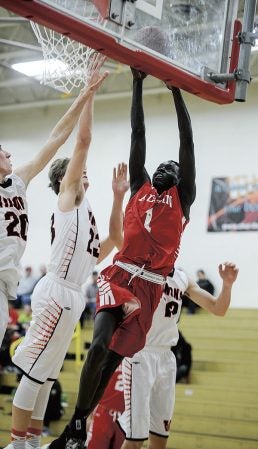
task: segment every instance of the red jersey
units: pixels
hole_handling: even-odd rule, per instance
[[[121,363],[115,371],[112,376],[99,403],[103,407],[107,409],[123,413],[124,409],[124,398],[123,389],[122,372],[122,368]]]
[[[121,251],[116,254],[114,260],[118,259],[124,262],[131,263],[142,266],[147,270],[167,276],[174,264],[179,252],[181,237],[187,221],[183,214],[177,188],[176,186],[173,187],[159,195],[150,182],[146,182],[129,201],[125,211],[124,226],[124,243]]]

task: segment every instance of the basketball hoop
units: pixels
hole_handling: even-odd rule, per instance
[[[53,30],[30,21],[32,29],[42,49],[44,61],[44,68],[41,83],[49,86],[64,93],[70,93],[74,88],[78,88],[86,83],[88,78],[89,66],[92,54],[97,51]],[[100,24],[104,25],[104,20],[93,4],[91,9],[84,7],[84,11],[80,10],[80,14],[83,14],[88,19]],[[64,7],[67,0],[62,0]],[[80,2],[80,8],[82,8],[81,4]]]

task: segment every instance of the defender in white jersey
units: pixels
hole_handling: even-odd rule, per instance
[[[223,316],[228,308],[230,303],[232,285],[236,279],[238,270],[234,264],[228,262],[219,266],[219,273],[223,281],[221,292],[216,298],[201,288],[181,270],[176,269],[167,277],[164,291],[159,304],[154,314],[151,328],[148,333],[145,348],[130,358],[124,358],[123,363],[123,374],[125,411],[119,421],[121,427],[126,437],[121,449],[141,449],[144,440],[150,439],[148,448],[165,449],[167,444],[167,440],[175,403],[176,359],[170,348],[176,345],[179,337],[177,323],[180,315],[182,303],[182,295],[186,294],[201,307],[218,316]]]
[[[54,380],[58,377],[76,325],[85,307],[85,298],[81,290],[82,285],[92,271],[98,260],[100,245],[96,223],[88,201],[85,196],[80,205],[72,210],[67,212],[61,211],[58,204],[51,218],[52,245],[50,262],[48,272],[37,284],[32,295],[31,302],[33,315],[30,327],[22,343],[18,346],[13,358],[13,363],[31,378],[43,384],[48,379]],[[107,240],[105,245],[113,249],[113,243]]]
[[[18,449],[26,449],[39,447],[43,420],[51,388],[59,373],[76,325],[85,306],[85,300],[81,291],[81,287],[91,272],[96,262],[101,260],[113,249],[114,244],[109,237],[100,244],[95,220],[85,194],[89,184],[85,169],[86,160],[91,139],[92,118],[94,94],[109,72],[100,75],[99,71],[105,59],[101,54],[93,57],[88,84],[88,99],[84,106],[80,117],[76,143],[71,159],[59,159],[52,163],[49,174],[50,185],[58,196],[57,206],[52,218],[52,250],[49,271],[38,283],[32,295],[32,319],[30,327],[23,341],[18,347],[12,360],[24,373],[14,397],[12,412],[12,442],[7,448]],[[126,166],[122,163],[120,178],[115,179],[118,183],[126,177]],[[119,210],[116,219],[120,219],[122,215]]]
[[[20,275],[20,260],[24,252],[27,239],[28,223],[28,214],[26,198],[26,189],[30,181],[45,167],[68,138],[77,122],[83,107],[89,96],[88,90],[84,88],[77,99],[75,100],[70,108],[58,122],[51,132],[47,140],[40,151],[35,158],[16,170],[12,174],[11,154],[0,146],[0,345],[1,345],[6,329],[8,321],[8,300],[16,299],[16,291]]]

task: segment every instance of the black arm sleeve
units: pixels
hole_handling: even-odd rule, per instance
[[[145,168],[146,148],[145,129],[143,105],[142,98],[142,92],[143,80],[141,79],[134,78],[133,83],[133,91],[131,111],[131,126],[132,130],[131,137],[131,145],[129,163],[129,169],[131,193],[132,197],[146,181],[151,179],[147,173]]]
[[[194,201],[196,193],[195,176],[196,176],[195,165],[194,147],[192,130],[190,117],[180,91],[178,88],[173,88],[172,91],[177,115],[180,141],[179,156],[180,178],[178,189],[182,208],[186,218],[189,218],[190,207]]]

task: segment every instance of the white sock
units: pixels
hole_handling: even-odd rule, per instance
[[[14,449],[25,449],[26,447],[26,437],[24,436],[18,436],[12,429],[12,438],[14,438],[11,443]]]
[[[26,445],[27,449],[33,448],[33,449],[41,447],[40,446],[40,437],[36,436],[33,436],[26,440]]]

